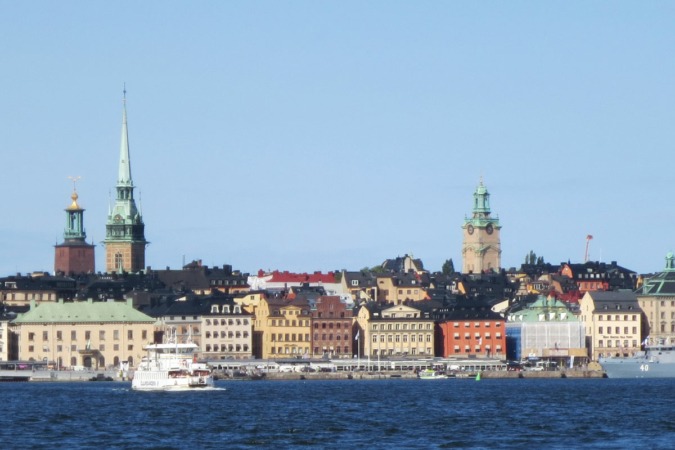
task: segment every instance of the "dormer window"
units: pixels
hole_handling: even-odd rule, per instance
[[[241,314],[241,306],[239,305],[234,305],[234,313],[237,314]]]
[[[223,311],[221,311],[225,314],[230,314],[230,306],[228,305],[223,305]]]
[[[358,284],[358,280],[352,280],[351,283],[352,286],[358,286],[359,282]]]
[[[218,305],[211,305],[211,313],[216,314],[220,313],[219,312],[219,310]]]

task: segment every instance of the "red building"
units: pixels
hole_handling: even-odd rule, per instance
[[[500,358],[506,355],[506,335],[505,326],[506,320],[498,314],[492,311],[488,305],[469,300],[462,300],[454,305],[440,308],[434,313],[436,321],[436,356],[449,357],[460,357],[479,356]]]
[[[352,311],[345,302],[342,301],[339,296],[328,296],[324,295],[317,298],[311,311],[312,323],[312,357],[318,357],[327,356],[331,358],[346,357],[352,357]]]

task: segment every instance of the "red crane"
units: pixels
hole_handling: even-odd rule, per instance
[[[593,236],[589,234],[586,238],[586,244],[585,253],[584,262],[588,262],[588,253],[590,241],[593,239]]]

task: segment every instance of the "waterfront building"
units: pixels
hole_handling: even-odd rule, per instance
[[[123,111],[122,130],[116,192],[116,199],[114,205],[109,211],[106,226],[106,235],[104,243],[106,252],[106,272],[141,272],[145,267],[145,251],[148,243],[145,238],[145,227],[141,211],[137,208],[134,198],[134,184],[132,178],[127,123],[126,94],[123,101]]]
[[[492,311],[490,304],[484,301],[473,299],[460,298],[443,306],[434,309],[432,315],[436,323],[437,330],[436,347],[436,356],[449,357],[471,357],[480,356],[500,358],[504,356],[506,351],[506,344],[505,319],[499,314]]]
[[[501,248],[500,233],[501,227],[498,216],[492,216],[489,201],[490,194],[481,180],[474,194],[474,203],[471,217],[465,217],[463,226],[462,261],[462,273],[479,273],[489,271],[499,271],[501,267]]]
[[[429,312],[423,311],[412,303],[408,305],[385,305],[375,302],[369,302],[360,306],[357,313],[355,337],[357,348],[357,356],[371,357],[388,356],[434,356],[434,321],[430,316]]]
[[[290,300],[280,297],[262,298],[255,312],[253,351],[256,358],[268,359],[291,358],[309,358],[311,353],[311,315],[309,303],[303,297]]]
[[[352,356],[352,321],[353,311],[345,301],[338,296],[331,296],[325,295],[317,298],[315,302],[311,303],[312,333],[312,358],[322,357],[339,358]]]
[[[588,356],[584,329],[584,325],[574,313],[567,304],[551,296],[540,295],[533,303],[520,308],[514,308],[509,312],[506,325],[507,339],[507,357],[512,360],[535,359],[543,359],[549,361],[554,361],[564,366],[572,365],[575,361],[579,364],[585,362]]]
[[[643,337],[643,313],[635,293],[628,290],[618,291],[587,291],[580,301],[580,316],[585,328],[585,333],[589,338],[588,346],[591,358],[596,361],[601,356],[609,356],[628,357],[640,350]]]
[[[39,303],[31,301],[30,310],[16,318],[11,325],[12,331],[16,334],[18,342],[18,359],[33,361],[48,361],[54,363],[57,368],[74,368],[79,366],[93,369],[118,368],[123,361],[131,367],[138,363],[144,353],[143,346],[153,342],[153,335],[155,319],[134,309],[130,301],[124,302],[94,302],[90,300],[83,302],[59,302]]]
[[[252,342],[253,336],[253,315],[247,313],[231,299],[214,300],[205,305],[209,309],[201,315],[203,335],[201,350],[201,356],[207,360],[240,359],[251,359],[253,348]]]
[[[643,334],[650,337],[655,342],[669,340],[675,344],[675,255],[669,252],[666,256],[666,264],[664,270],[646,279],[641,287],[636,291],[638,302],[645,316],[647,322]]]
[[[66,215],[66,226],[64,232],[64,242],[55,246],[55,257],[54,270],[55,274],[62,274],[69,275],[74,274],[95,273],[95,245],[86,243],[86,234],[84,226],[84,210],[78,203],[79,195],[74,187],[71,197],[72,203],[65,209]]]

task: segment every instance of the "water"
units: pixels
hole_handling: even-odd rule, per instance
[[[166,393],[131,391],[128,383],[103,382],[57,383],[1,383],[0,441],[4,448],[139,448],[150,449],[347,448],[371,449],[408,448],[588,448],[601,449],[634,448],[666,449],[675,447],[675,419],[673,415],[675,379],[640,380],[587,379],[471,380],[453,379],[432,381],[392,379],[381,380],[217,382],[216,390]]]

